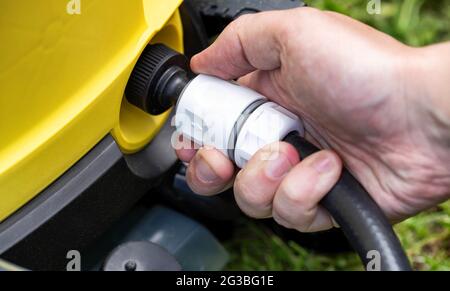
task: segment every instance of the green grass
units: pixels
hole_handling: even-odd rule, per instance
[[[413,46],[421,46],[433,43],[439,41],[450,40],[450,2],[446,0],[414,0],[392,1],[381,0],[381,13],[371,15],[366,11],[368,0],[312,0],[307,2],[310,6],[322,9],[336,11],[350,16],[366,23],[394,37],[403,42]]]
[[[362,265],[355,253],[329,254],[322,254],[307,249],[292,241],[283,241],[267,227],[254,221],[244,220],[238,228],[234,238],[225,245],[230,252],[231,256],[227,269],[232,270],[362,270]],[[395,226],[395,230],[401,241],[415,270],[450,270],[450,201],[435,208],[411,218]]]
[[[336,255],[321,254],[304,248],[292,241],[286,242],[276,235],[268,228],[254,222],[246,221],[238,228],[235,239],[226,244],[226,248],[231,252],[230,262],[227,267],[228,270],[242,270],[249,271],[256,270],[260,271],[269,270],[357,270],[361,269],[361,264],[357,256],[352,253],[347,253]]]
[[[283,241],[268,228],[256,222],[246,220],[239,226],[233,239],[225,245],[232,257],[226,269],[233,270],[362,270],[361,265],[356,255],[352,253],[333,255],[320,254],[306,249],[292,241]],[[366,10],[367,0],[312,0],[307,2],[310,6],[339,12],[360,20],[372,26],[389,34],[403,42],[413,46],[421,46],[441,41],[450,40],[450,2],[446,0],[431,1],[417,0],[391,1],[381,0],[382,12],[378,15],[369,15]],[[420,270],[450,270],[450,200],[433,209],[411,218],[395,226],[395,230],[399,237],[415,269]]]

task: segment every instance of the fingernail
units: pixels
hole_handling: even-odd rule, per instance
[[[268,177],[274,179],[278,179],[286,175],[292,167],[292,166],[289,160],[284,154],[280,153],[272,153],[271,157],[268,160],[265,167],[265,172]]]
[[[333,169],[333,163],[331,159],[327,156],[319,156],[313,163],[313,167],[320,173],[326,173]]]
[[[219,180],[219,177],[209,165],[203,158],[199,158],[195,163],[196,175],[198,179],[205,183],[211,183],[216,181]]]

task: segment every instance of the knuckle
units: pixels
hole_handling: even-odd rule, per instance
[[[232,22],[231,21],[232,26],[233,24],[237,26],[248,23],[254,16],[253,14],[242,14],[236,19]]]
[[[275,221],[277,223],[282,226],[286,228],[292,229],[294,228],[292,224],[285,219],[277,213],[273,213],[273,218]]]
[[[311,223],[307,223],[309,222],[305,223],[297,223],[294,228],[300,232],[306,233],[311,232]]]
[[[295,213],[286,208],[281,207],[277,206],[279,207],[274,207],[273,216],[274,220],[279,224],[287,228],[294,229],[301,232],[310,232],[311,223],[304,214],[302,209],[296,209]]]
[[[304,190],[300,191],[291,183],[288,180],[280,186],[280,189],[283,194],[287,199],[289,202],[299,207],[306,208],[311,204],[310,200],[309,195],[305,195],[302,193],[310,193],[310,191],[304,191]],[[310,188],[305,190],[308,190],[312,188],[305,184],[304,187]]]
[[[296,10],[296,19],[303,20],[306,22],[312,18],[316,18],[322,16],[323,14],[324,13],[320,10],[316,8],[310,7],[302,7]]]
[[[295,229],[301,232],[308,232],[310,228],[310,224],[307,219],[302,208],[298,208],[293,212],[291,207],[278,206],[274,208],[273,213],[273,217],[275,221],[286,228]]]
[[[229,23],[225,30],[226,30],[229,32],[235,33],[239,33],[240,32],[242,27],[246,27],[245,26],[251,19],[251,17],[255,17],[253,15],[249,14],[243,14],[236,19]]]
[[[268,195],[263,195],[263,193],[258,193],[258,191],[255,191],[255,187],[252,186],[253,180],[245,175],[244,171],[240,171],[237,176],[234,186],[234,190],[235,194],[239,196],[245,203],[254,208],[260,209],[268,207],[271,203],[271,199],[269,199]]]
[[[309,220],[305,218],[301,215],[298,215],[298,218],[290,217],[290,214],[285,213],[278,211],[273,213],[273,217],[276,222],[284,227],[291,229],[294,229],[300,232],[306,233],[315,231],[311,228],[312,226],[312,221]]]

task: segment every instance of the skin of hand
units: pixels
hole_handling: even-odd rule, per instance
[[[318,203],[338,180],[343,163],[359,181],[393,222],[400,221],[449,198],[450,188],[450,44],[446,43],[422,48],[411,48],[385,34],[343,15],[309,8],[259,13],[240,17],[229,25],[211,46],[191,59],[191,67],[194,72],[213,75],[228,80],[239,78],[240,83],[257,91],[300,116],[306,128],[306,138],[323,149],[301,161],[294,147],[281,141],[277,147],[265,147],[255,154],[246,166],[238,172],[230,161],[218,150],[206,147],[197,151],[189,148],[190,141],[184,141],[185,148],[177,151],[179,159],[188,162],[187,181],[193,191],[203,195],[214,195],[233,185],[236,201],[244,213],[255,218],[272,217],[283,226],[305,232],[325,230],[333,226],[332,217]],[[278,149],[277,159],[261,159],[274,148]]]

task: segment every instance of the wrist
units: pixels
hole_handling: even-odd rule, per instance
[[[427,184],[435,195],[436,201],[444,201],[450,197],[450,78],[450,43],[419,48],[408,48],[408,52],[405,56],[404,69],[404,94],[408,101],[407,114],[410,121],[410,126],[412,133],[410,137],[421,156],[428,160],[427,166],[422,168],[427,178]]]
[[[422,116],[422,121],[424,126],[425,134],[432,138],[432,142],[443,147],[446,151],[450,162],[450,42],[446,43],[419,48],[412,48],[411,53],[407,60],[405,76],[407,75],[405,85],[409,87],[405,89],[409,98],[411,98],[417,109],[419,116]]]

